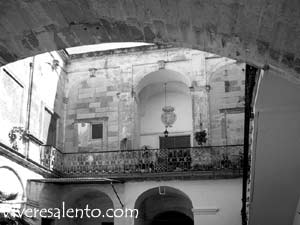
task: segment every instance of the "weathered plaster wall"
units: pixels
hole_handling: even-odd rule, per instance
[[[24,126],[26,119],[26,104],[28,96],[27,94],[28,90],[29,78],[29,73],[30,69],[29,67],[30,59],[24,59],[26,60],[19,61],[1,68],[0,73],[0,116],[1,120],[0,141],[8,145],[10,145],[8,134],[14,126]],[[3,71],[4,67],[10,72],[13,73],[19,84]]]
[[[49,143],[50,114],[56,115],[56,134],[54,138],[53,145],[59,149],[63,149],[64,143],[64,115],[65,111],[64,98],[65,79],[64,68],[64,58],[57,52],[52,52],[25,59],[5,66],[0,68],[0,119],[1,123],[0,140],[1,144],[5,145],[12,148],[13,144],[9,138],[9,134],[13,127],[21,127],[25,130],[28,122],[29,126],[28,132],[33,136],[27,141],[17,136],[16,142],[17,144],[16,151],[24,156],[40,164],[43,159],[43,149],[40,145]],[[30,78],[31,70],[33,73],[30,112],[30,120],[27,119],[29,113],[27,110],[29,100]],[[57,60],[58,66],[52,69],[53,59]]]
[[[33,74],[32,97],[30,112],[30,119],[29,132],[45,144],[46,144],[48,128],[44,126],[45,108],[52,112],[55,112],[59,116],[58,124],[57,145],[59,148],[63,148],[63,130],[64,106],[63,102],[64,94],[64,87],[65,79],[62,68],[64,65],[63,59],[55,52],[50,54],[48,53],[29,58],[13,63],[1,68],[0,73],[1,84],[0,105],[0,118],[3,126],[0,132],[0,141],[5,144],[10,146],[8,134],[14,126],[20,126],[25,128],[27,117],[27,109],[30,71],[30,63],[33,63]],[[54,71],[51,67],[53,61],[53,57],[56,59],[61,67],[57,67]],[[20,145],[20,153],[25,146]],[[10,77],[4,70],[8,71],[11,75]]]

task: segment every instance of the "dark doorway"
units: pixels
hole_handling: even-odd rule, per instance
[[[53,225],[54,223],[54,219],[46,218],[42,218],[41,223],[41,225]]]
[[[185,135],[183,136],[182,136],[160,137],[160,149],[162,149],[162,151],[160,155],[161,158],[166,160],[163,162],[167,162],[167,170],[170,171],[185,170],[189,170],[191,166],[190,145],[191,147],[190,136],[191,135]]]
[[[160,149],[165,149],[182,148],[187,148],[191,146],[190,139],[190,135],[185,135],[183,136],[176,136],[164,137],[160,137]]]
[[[152,220],[151,225],[193,225],[194,223],[192,219],[186,215],[182,213],[174,211],[167,211],[169,212],[165,212],[161,213],[154,217],[153,222]]]

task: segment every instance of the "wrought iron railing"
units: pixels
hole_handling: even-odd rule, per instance
[[[232,145],[230,146],[209,146],[188,148],[172,149],[151,149],[135,150],[117,151],[73,153],[64,153],[63,158],[63,164],[61,172],[67,176],[86,175],[93,174],[93,175],[137,173],[156,173],[173,172],[196,171],[203,171],[242,170],[243,145]]]
[[[169,172],[217,171],[238,171],[240,175],[242,174],[243,162],[243,145],[211,146],[205,146],[184,148],[168,149],[148,149],[128,150],[93,152],[84,152],[64,153],[52,146],[37,144],[39,151],[31,151],[28,158],[36,163],[49,170],[66,177],[70,176],[90,176],[120,174],[142,174],[146,173],[150,174],[159,174]]]

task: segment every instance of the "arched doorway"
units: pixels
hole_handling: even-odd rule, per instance
[[[149,190],[140,195],[136,201],[135,205],[135,209],[139,209],[139,217],[135,221],[135,225],[166,225],[170,224],[175,225],[179,224],[190,225],[194,224],[193,220],[192,207],[193,209],[192,203],[188,196],[180,190],[171,187],[165,186],[161,186]]]
[[[151,224],[152,225],[192,225],[194,224],[192,219],[186,215],[182,213],[175,211],[167,211],[169,212],[164,212],[159,214],[155,216]]]

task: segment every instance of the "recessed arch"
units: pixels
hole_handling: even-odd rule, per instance
[[[150,148],[159,148],[160,146],[162,133],[166,129],[161,120],[162,110],[165,105],[172,106],[176,115],[176,119],[174,123],[171,127],[168,127],[169,136],[184,136],[190,139],[193,129],[192,97],[190,91],[191,79],[188,75],[169,69],[161,69],[147,74],[140,78],[135,88],[137,99],[136,103],[137,105],[138,117],[136,118],[139,131],[139,143],[140,147],[146,146]]]
[[[169,69],[160,69],[146,74],[140,75],[137,74],[134,78],[135,90],[136,94],[138,95],[142,89],[149,85],[158,83],[179,82],[183,83],[184,84],[188,87],[190,87],[192,83],[191,79],[186,75],[180,72]]]
[[[222,61],[220,62],[216,65],[215,66],[211,71],[207,71],[207,79],[208,83],[210,82],[214,75],[220,71],[221,71],[227,68],[228,67],[232,66],[231,65],[237,64],[239,63],[235,60],[231,60],[230,58],[228,62],[226,57],[225,61]]]

